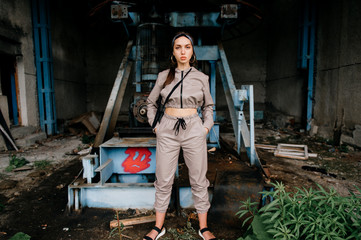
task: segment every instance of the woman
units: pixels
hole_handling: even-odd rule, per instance
[[[210,206],[208,195],[208,190],[209,182],[206,177],[207,167],[207,150],[206,137],[213,125],[213,101],[209,89],[208,76],[202,73],[193,67],[196,63],[196,57],[193,48],[193,40],[189,34],[181,32],[174,37],[172,42],[173,54],[171,57],[171,65],[170,69],[160,72],[155,85],[147,100],[148,115],[148,121],[152,126],[157,108],[156,102],[160,94],[163,102],[176,84],[183,79],[179,86],[174,91],[166,104],[165,114],[161,120],[153,129],[157,137],[156,162],[156,180],[154,184],[156,189],[155,199],[156,221],[155,227],[143,238],[146,240],[154,240],[158,239],[165,234],[164,222],[171,195],[172,186],[176,169],[178,164],[178,159],[180,148],[182,148],[184,159],[189,171],[189,176],[194,203],[196,209],[198,214],[200,229],[198,234],[205,240],[216,239],[207,227],[207,213]],[[203,119],[203,122],[197,113],[197,107],[201,107]]]

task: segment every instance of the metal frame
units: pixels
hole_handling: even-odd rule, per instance
[[[155,156],[156,138],[122,138],[115,137],[100,145],[99,157],[96,155],[88,155],[82,159],[84,169],[82,177],[74,180],[68,187],[68,209],[73,209],[78,210],[82,207],[115,208],[141,208],[152,209],[154,201],[155,189],[153,185],[150,181],[155,172]],[[198,61],[209,61],[211,70],[210,77],[210,87],[212,98],[216,101],[216,67],[218,67],[225,92],[235,134],[239,153],[243,144],[246,149],[252,165],[256,165],[260,166],[255,148],[254,140],[255,138],[254,128],[253,89],[253,85],[243,85],[241,89],[237,89],[234,83],[223,47],[220,43],[218,46],[194,46]],[[179,206],[183,208],[189,208],[193,207],[193,202],[190,187],[178,187]],[[219,125],[215,124],[209,134],[209,142],[208,146],[219,146]],[[250,117],[250,130],[243,112],[243,106],[246,101],[249,101]],[[135,165],[139,166],[136,170],[127,168]],[[216,119],[216,111],[214,111],[214,119]],[[132,53],[136,51],[133,46]],[[210,191],[210,199],[213,195]],[[178,169],[175,175],[178,176]],[[96,183],[93,182],[97,179]]]
[[[256,165],[259,167],[261,167],[257,153],[255,149],[254,115],[254,108],[253,85],[242,85],[241,89],[237,89],[235,85],[223,46],[220,42],[218,45],[220,58],[218,65],[226,97],[228,107],[230,114],[235,136],[237,141],[237,150],[239,154],[243,145],[246,149],[251,165]],[[249,105],[249,123],[250,127],[248,130],[248,126],[243,110],[244,103],[248,101]]]

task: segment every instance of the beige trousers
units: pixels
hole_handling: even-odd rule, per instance
[[[186,124],[186,130],[179,126],[179,132],[176,136],[174,127],[178,120],[176,117],[165,114],[162,119],[156,130],[157,139],[156,154],[156,180],[154,184],[156,191],[154,208],[159,212],[166,212],[170,200],[173,181],[178,164],[178,160],[180,149],[182,147],[184,159],[189,171],[189,178],[195,207],[198,213],[203,213],[207,212],[210,206],[208,194],[208,190],[209,182],[206,177],[207,169],[207,145],[206,140],[207,130],[203,127],[201,118],[196,114],[189,116],[183,118]]]

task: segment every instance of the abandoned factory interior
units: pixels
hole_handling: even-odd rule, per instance
[[[361,239],[361,0],[200,0],[196,1],[136,0],[0,0],[0,239],[60,239],[64,240],[117,239],[240,239]],[[165,194],[170,197],[164,199],[167,209],[160,222],[159,198]],[[165,172],[168,178],[166,187],[162,186]]]

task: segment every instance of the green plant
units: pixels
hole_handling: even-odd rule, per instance
[[[89,135],[91,136],[85,135],[83,135],[82,138],[82,142],[83,144],[87,144],[94,143],[95,137],[95,135]]]
[[[9,156],[9,165],[10,166],[6,167],[5,171],[9,172],[16,168],[22,167],[23,166],[30,162],[28,161],[24,158],[22,157],[18,157],[14,154]]]
[[[39,169],[43,169],[42,170],[46,168],[51,165],[50,161],[48,160],[36,160],[38,161],[34,161],[34,164],[35,168]]]
[[[171,236],[172,237],[167,236],[163,236],[162,239],[167,240],[183,240],[181,239],[188,240],[196,240],[200,239],[200,238],[197,232],[192,226],[191,222],[188,220],[186,224],[187,225],[182,228],[178,229],[172,228],[167,229],[167,231]],[[222,240],[224,239],[220,239],[218,240]]]
[[[336,240],[347,239],[361,239],[361,191],[358,187],[359,194],[355,194],[351,192],[351,196],[347,197],[342,197],[332,188],[326,191],[322,186],[318,185],[319,190],[309,189],[302,189],[296,188],[297,192],[292,194],[285,191],[285,186],[281,183],[273,184],[275,190],[260,192],[266,197],[273,197],[275,200],[258,210],[253,203],[249,200],[241,202],[240,210],[237,214],[240,218],[249,215],[243,222],[244,224],[253,219],[253,223],[249,226],[246,237],[238,239],[260,239],[264,240],[271,239],[313,239],[327,240],[330,239]],[[259,234],[265,234],[261,238]]]
[[[12,237],[8,240],[30,240],[31,238],[30,236],[22,232],[19,232],[17,233]]]
[[[340,148],[340,152],[348,153],[349,152],[348,145],[344,144],[341,144],[339,150]]]

